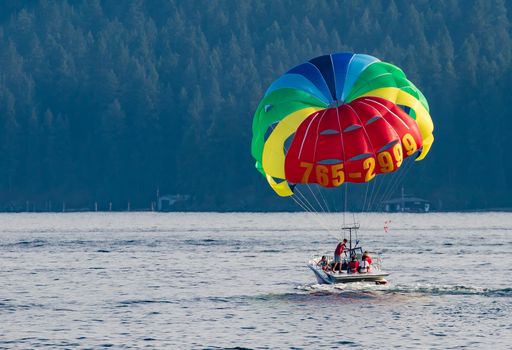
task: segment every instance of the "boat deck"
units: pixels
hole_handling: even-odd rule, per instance
[[[313,271],[317,279],[318,283],[325,284],[347,283],[356,282],[366,282],[387,283],[385,277],[389,276],[389,273],[382,271],[379,269],[374,269],[373,271],[364,273],[348,273],[345,271],[340,272],[324,271],[317,265],[318,259],[314,259],[309,262],[307,266]]]

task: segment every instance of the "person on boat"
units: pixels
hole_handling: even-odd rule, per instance
[[[371,257],[370,259],[369,256],[363,254],[361,263],[359,266],[359,273],[365,273],[369,272],[370,268],[370,263],[368,262],[368,258],[371,262]]]
[[[358,272],[359,264],[358,260],[356,255],[353,255],[349,264],[349,273],[356,273]]]
[[[325,255],[321,257],[321,260],[316,265],[321,267],[323,271],[328,271],[330,268],[328,261]]]
[[[346,248],[347,239],[343,239],[343,241],[340,241],[337,246],[334,253],[334,265],[332,269],[333,272],[335,272],[337,267],[339,266],[339,270],[341,273],[342,267],[342,262],[341,257],[344,252]]]
[[[368,252],[369,251],[364,251],[363,256],[362,254],[362,259],[365,260],[370,264],[372,264],[372,260]]]

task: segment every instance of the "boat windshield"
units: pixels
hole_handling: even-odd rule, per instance
[[[362,247],[354,247],[356,248],[349,249],[345,252],[347,256],[347,257],[351,257],[354,255],[356,255],[358,260],[360,260],[363,254],[363,250]]]

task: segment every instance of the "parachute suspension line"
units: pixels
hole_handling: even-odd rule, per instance
[[[300,206],[304,211],[312,215],[313,216],[315,216],[316,213],[309,207],[307,203],[305,203],[302,199],[298,198],[298,196],[293,195],[291,196],[290,196],[296,204]]]
[[[346,224],[346,220],[345,216],[347,211],[348,195],[348,183],[346,183],[345,186],[344,204],[343,217],[343,226],[347,225]]]
[[[394,194],[394,192],[399,184],[401,184],[409,171],[410,171],[413,160],[407,158],[405,163],[402,167],[401,171],[393,173],[391,177],[388,176],[387,181],[385,186],[383,186],[383,191],[379,193],[376,197],[374,203],[375,209],[377,209],[377,206],[382,203]]]
[[[396,177],[394,182],[389,190],[385,195],[382,200],[387,201],[395,192],[398,186],[403,183],[403,181],[407,176],[407,175],[410,171],[414,162],[414,160],[410,159],[412,160],[407,161],[402,170]]]
[[[340,133],[339,132],[342,149],[342,159],[345,160],[346,158],[344,141],[341,123],[340,118],[340,108],[336,107],[335,109]],[[345,196],[344,200],[343,221],[343,226],[345,226],[345,216],[347,205],[347,191],[348,183],[345,183]]]
[[[399,164],[405,168],[400,171],[395,171],[392,175],[386,177],[386,184],[383,188],[383,191],[377,199],[379,200],[374,203],[376,210],[380,206],[382,206],[382,203],[394,192],[395,186],[403,181],[406,171],[410,166],[410,162],[403,164],[407,159],[402,157],[402,164]],[[398,118],[399,117],[388,108],[380,103],[376,101],[372,101],[369,105],[373,107],[374,102],[375,103],[384,107],[387,111],[393,115]],[[384,120],[389,127],[391,127],[390,123],[385,119]],[[398,170],[399,168],[395,169]]]
[[[302,202],[304,205],[303,209],[306,208],[308,212],[314,216],[315,221],[321,223],[323,227],[330,232],[332,232],[323,224],[323,220],[321,220],[320,216],[318,213],[318,211],[302,191],[296,187],[295,189],[295,193],[296,193],[302,197]],[[308,187],[310,191],[317,203],[323,211],[325,214],[325,212],[318,199],[315,195],[314,193],[308,185]],[[298,200],[298,197],[293,199]]]
[[[358,242],[358,230],[355,230],[356,238],[356,246]],[[352,213],[353,215],[353,222],[355,226],[356,224],[356,222],[354,212]]]
[[[372,189],[370,195],[369,202],[368,200],[367,212],[370,212],[372,208],[373,202],[376,195],[377,190],[375,189],[378,187],[376,183],[377,182],[381,183],[379,181],[380,176],[376,176],[376,177],[372,182]],[[382,180],[381,178],[380,180]]]
[[[386,190],[388,185],[391,180],[388,177],[380,176],[381,178],[378,185],[377,190],[373,199],[371,211],[376,211],[378,208],[381,199],[383,194]],[[390,174],[386,174],[384,175],[388,175]]]
[[[329,206],[325,198],[325,197],[322,192],[322,189],[319,185],[318,187],[318,191],[321,198],[323,202],[324,203],[328,213],[331,213],[330,207]]]
[[[371,189],[370,196],[368,202],[367,209],[366,207],[366,212],[369,212],[370,210],[372,199],[375,192],[375,188],[377,187],[376,183],[377,179],[374,179],[371,184]]]
[[[348,209],[349,211],[348,205],[349,187],[348,185],[346,191],[345,204],[345,213],[346,211],[348,215]],[[353,211],[351,211],[353,221],[351,222],[354,224],[356,223],[355,216]]]
[[[317,127],[315,135],[316,135],[315,142],[313,158],[313,163],[317,162],[316,161],[316,152],[319,136],[319,128],[322,121],[327,111],[327,109],[325,109],[321,116],[319,121]],[[320,202],[316,195],[311,188],[311,187],[308,183],[307,186],[313,197],[322,211],[324,214],[326,211]],[[311,121],[310,124],[311,126]]]
[[[299,189],[295,188],[295,190],[294,192],[302,198],[301,201],[308,210],[307,211],[313,214],[317,214],[317,212],[314,207]],[[294,198],[298,200],[300,199],[298,198]],[[294,197],[293,195],[292,197]]]
[[[317,186],[317,189],[320,197],[325,206],[326,210],[327,211],[323,210],[324,214],[327,213],[331,214],[331,212],[329,204],[328,204],[326,199],[322,192],[322,188],[319,186]],[[310,189],[310,191],[312,191],[311,188]],[[310,187],[309,185],[307,186]],[[315,198],[316,200],[316,197]]]
[[[367,207],[370,197],[368,194],[372,195],[371,194],[370,188],[372,187],[372,183],[375,181],[369,181],[366,188],[365,195],[364,205],[363,206],[362,211],[366,216],[367,211]]]
[[[298,198],[297,196],[293,195],[291,197],[296,204],[301,207],[304,211],[309,213],[313,218],[316,221],[325,228],[328,232],[332,234],[331,230],[326,226],[322,220],[321,221],[317,212],[314,207],[299,189],[296,186],[295,191],[295,193],[299,194],[302,198],[302,199]],[[286,154],[289,150],[285,147],[284,146],[284,148]],[[276,125],[271,125],[272,130],[274,130],[275,126]],[[315,197],[316,200],[316,198],[313,193],[314,198]],[[319,203],[320,207],[322,206]]]
[[[370,187],[370,183],[368,182],[367,181],[365,188],[366,186],[365,193],[362,209],[361,207],[361,213],[362,215],[365,211],[365,208],[367,200],[369,187]]]
[[[367,187],[364,202],[368,205],[363,205],[363,211],[368,212],[373,210],[377,210],[379,205],[384,201],[389,199],[394,193],[398,185],[402,183],[412,167],[413,161],[412,159],[406,159],[399,172],[398,171],[391,174],[386,174],[386,177],[380,176],[370,182],[374,183],[369,185],[373,188],[369,191],[369,187]],[[370,193],[368,198],[368,190]]]
[[[319,207],[322,211],[324,213],[326,213],[326,211],[322,205],[321,204],[319,200],[311,188],[312,187],[308,184],[307,183],[307,187],[315,200],[317,203]]]
[[[314,220],[318,223],[327,231],[332,235],[334,235],[333,234],[332,230],[328,228],[325,224],[324,220],[321,219],[320,216],[313,206],[302,192],[296,186],[295,190],[295,194],[296,193],[302,197],[302,199],[299,198],[292,195],[292,199],[307,212],[309,213]]]
[[[306,212],[313,215],[315,214],[308,206],[307,204],[303,202],[300,198],[297,198],[297,196],[291,196],[291,197],[297,205],[298,205]]]
[[[365,125],[364,124],[359,116],[359,115],[353,107],[349,105],[347,105],[352,111],[357,118],[361,125]],[[363,130],[367,140],[371,147],[371,149],[374,149],[371,139],[365,127]],[[372,196],[370,196],[370,200],[368,208],[368,212],[370,208],[371,200]],[[375,188],[375,186],[373,186],[372,195]],[[366,194],[365,196],[365,203],[366,201]],[[375,154],[374,152],[374,156],[375,158]],[[363,209],[364,211],[364,207],[363,205]],[[376,180],[372,181],[373,182]]]
[[[293,195],[291,196],[294,201],[304,210],[310,214],[313,218],[316,221],[328,231],[332,235],[336,237],[333,233],[327,226],[321,218],[314,206],[308,199],[300,189],[296,187],[295,192],[303,198],[301,199]],[[317,197],[308,183],[307,186],[313,197],[321,209],[325,214],[325,210],[320,203]],[[315,145],[316,150],[316,144],[318,140],[318,132],[319,124],[317,130],[317,137]],[[328,206],[324,198],[323,200],[328,210]],[[289,151],[285,146],[285,154]],[[322,119],[326,111],[326,109],[321,117]],[[274,125],[272,125],[272,129],[274,129]]]
[[[386,191],[383,195],[382,198],[381,203],[385,201],[395,192],[396,186],[398,186],[403,180],[405,175],[410,167],[410,162],[407,162],[401,166],[404,168],[397,174],[395,173],[391,180],[391,182]]]
[[[356,220],[355,211],[353,207],[351,212],[352,214],[352,222],[355,226],[356,224]],[[357,229],[356,231],[356,240],[357,238]]]
[[[406,168],[408,164],[405,164],[403,170],[402,168],[400,172],[394,172],[390,178],[388,175],[388,180],[386,186],[384,186],[384,190],[380,195],[380,196],[376,202],[376,204],[381,203],[388,197],[390,193],[392,194],[396,184],[398,184],[402,178],[402,176],[405,172],[405,168]]]
[[[348,199],[348,183],[345,183],[344,185],[342,201],[341,203],[343,215],[343,219],[342,226],[346,226],[347,224],[346,215]]]
[[[331,235],[335,236],[333,232],[324,224],[324,222],[317,217],[318,214],[308,208],[306,204],[305,204],[298,198],[295,197],[297,196],[291,195],[292,198],[295,202],[298,205],[306,212],[310,214],[314,220],[326,229]]]
[[[338,193],[341,193],[341,189],[338,190],[340,191],[336,191],[335,194],[335,195],[331,200],[333,204],[333,210],[336,214],[335,217],[335,221],[338,229],[342,224],[342,219],[341,212],[342,208],[341,207],[341,196],[339,200],[338,197]]]
[[[388,177],[380,176],[380,180],[378,184],[376,185],[377,187],[377,191],[376,189],[375,195],[372,201],[372,206],[370,210],[373,212],[374,211],[375,211],[378,204],[378,201],[383,191],[384,184],[389,181]]]

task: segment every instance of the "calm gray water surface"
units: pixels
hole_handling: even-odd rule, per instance
[[[391,272],[389,285],[355,284],[332,287],[315,284],[314,275],[304,266],[311,255],[335,249],[336,228],[342,223],[343,214],[313,216],[303,213],[252,214],[184,213],[82,213],[78,214],[0,214],[0,349],[56,348],[104,348],[213,349],[235,348],[266,349],[355,348],[512,349],[512,213],[447,214],[368,214],[358,217],[362,227],[359,237],[367,248],[381,253],[385,270]],[[391,220],[389,233],[385,233],[383,227],[386,220]]]

